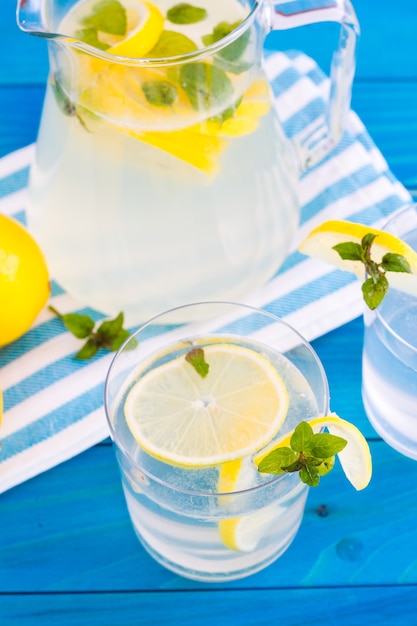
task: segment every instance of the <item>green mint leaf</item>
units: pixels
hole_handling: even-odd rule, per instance
[[[258,469],[260,473],[279,474],[289,470],[285,469],[296,461],[298,455],[289,447],[282,447],[271,451],[259,464]]]
[[[317,470],[320,476],[323,476],[330,472],[333,468],[335,463],[335,456],[333,456],[323,460],[318,466],[317,464]]]
[[[146,56],[149,58],[165,58],[173,56],[184,55],[196,51],[198,48],[196,44],[189,38],[181,33],[176,32],[174,31],[164,30],[155,46]]]
[[[209,369],[209,364],[205,360],[204,350],[201,348],[193,348],[185,355],[185,359],[195,370],[203,379],[208,375]]]
[[[339,255],[343,260],[356,260],[363,261],[362,252],[362,247],[360,244],[353,242],[343,242],[345,243],[336,244],[333,248]]]
[[[314,457],[324,459],[332,456],[338,453],[346,447],[347,441],[343,438],[327,433],[319,433],[314,435],[311,447],[310,448],[310,452]]]
[[[83,19],[82,22],[83,26],[89,27],[102,32],[114,35],[123,36],[127,33],[127,20],[126,11],[123,5],[117,0],[102,0],[93,6],[91,14]]]
[[[89,27],[81,30],[77,30],[75,33],[75,37],[81,41],[94,47],[104,51],[110,48],[110,46],[100,41],[98,37],[97,31],[94,27]]]
[[[385,271],[402,272],[407,273],[411,273],[411,268],[409,263],[405,257],[401,255],[392,253],[386,253],[382,259],[381,266]]]
[[[167,19],[171,22],[175,24],[191,24],[199,22],[203,20],[207,17],[207,13],[206,9],[197,7],[186,3],[181,3],[174,6],[167,11]]]
[[[120,331],[122,330],[124,318],[124,314],[121,312],[114,319],[110,320],[106,320],[101,323],[95,334],[101,337],[110,341],[114,338],[118,336]]]
[[[70,332],[76,337],[80,339],[85,339],[90,335],[94,327],[95,323],[88,315],[74,313],[62,314],[53,306],[48,306],[49,310],[59,317],[62,321],[69,332]]]
[[[81,360],[87,360],[93,357],[97,352],[100,346],[95,342],[93,338],[92,338],[87,341],[81,349],[76,353],[75,358]]]
[[[93,330],[95,323],[89,316],[80,314],[71,313],[63,315],[62,320],[64,324],[68,331],[72,333],[76,338],[82,339],[87,338]]]
[[[302,422],[297,425],[291,438],[290,443],[292,449],[298,452],[304,452],[310,449],[310,443],[312,442],[314,435],[313,431],[310,425],[306,422]]]
[[[320,475],[318,469],[313,465],[307,465],[300,469],[299,474],[301,481],[308,485],[312,487],[318,486],[320,479]]]
[[[361,242],[363,249],[366,249],[371,247],[377,235],[373,233],[368,233],[366,234],[365,234],[361,241]]]
[[[52,90],[56,100],[58,107],[63,114],[67,116],[76,116],[76,107],[74,103],[68,97],[60,84],[58,80],[54,79],[51,83]]]
[[[182,66],[180,73],[180,83],[187,95],[194,109],[206,111],[218,106],[230,99],[233,94],[233,86],[227,75],[220,69],[212,65],[205,63],[199,62]]]
[[[248,45],[250,37],[250,31],[246,30],[240,37],[218,52],[219,57],[220,55],[225,61],[234,62],[241,58]],[[241,23],[241,21],[230,23],[224,21],[215,26],[211,34],[206,35],[201,38],[205,46],[208,46],[221,40],[227,36],[237,28]]]
[[[141,86],[146,99],[151,105],[162,107],[171,106],[176,101],[178,94],[176,87],[169,82],[160,80],[162,81],[151,81],[143,83]]]
[[[363,297],[368,307],[373,310],[379,306],[388,291],[389,286],[388,281],[384,275],[380,275],[377,279],[369,278],[363,283],[362,288]]]

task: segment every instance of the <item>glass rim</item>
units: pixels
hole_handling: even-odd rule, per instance
[[[106,375],[104,387],[104,409],[107,423],[113,444],[129,462],[147,478],[173,491],[189,495],[208,498],[222,496],[230,496],[261,491],[281,481],[289,478],[293,474],[282,474],[272,475],[270,479],[258,485],[228,492],[194,490],[176,486],[158,477],[138,463],[124,445],[119,442],[111,417],[107,401],[111,375],[118,358],[129,342],[149,326],[159,319],[182,309],[208,305],[236,307],[258,315],[269,317],[272,322],[281,324],[297,336],[300,341],[313,357],[323,385],[323,406],[329,411],[330,396],[328,380],[324,367],[317,353],[308,340],[295,328],[287,321],[270,312],[249,304],[218,300],[199,301],[177,306],[155,315],[142,324],[125,340],[112,359]],[[208,466],[204,469],[208,469],[214,466]],[[259,451],[255,450],[252,454]],[[264,447],[268,446],[267,442]]]
[[[182,54],[166,57],[149,58],[147,57],[136,58],[113,54],[99,49],[82,41],[63,33],[47,32],[31,28],[25,27],[24,22],[20,17],[20,10],[17,11],[17,24],[22,31],[47,39],[49,41],[65,45],[105,61],[115,64],[126,66],[147,68],[158,67],[169,67],[183,63],[193,62],[202,58],[215,54],[229,45],[239,38],[251,25],[255,20],[257,14],[265,0],[249,0],[253,5],[248,14],[237,27],[224,37],[218,41],[197,50]],[[22,0],[18,0],[18,9],[20,9],[22,4]]]

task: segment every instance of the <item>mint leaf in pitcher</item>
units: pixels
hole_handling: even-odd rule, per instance
[[[170,8],[167,12],[167,19],[171,22],[175,24],[193,24],[201,21],[205,19],[208,15],[206,9],[194,6],[190,4],[186,3],[181,3]]]
[[[198,49],[196,44],[189,38],[183,34],[174,31],[164,30],[161,34],[153,49],[146,55],[149,58],[164,58],[187,54],[195,51]]]
[[[141,84],[141,86],[144,94],[147,101],[152,105],[160,107],[165,107],[170,106],[177,100],[178,94],[176,87],[167,81],[149,81]]]
[[[123,36],[127,33],[127,17],[125,7],[117,0],[101,0],[93,6],[91,14],[84,18],[81,22],[84,26],[93,28],[94,30],[114,35]]]
[[[233,96],[233,86],[231,81],[224,71],[208,63],[197,62],[182,66],[180,72],[180,83],[188,97],[193,108],[198,111],[208,111],[212,108],[217,107],[227,102]]]

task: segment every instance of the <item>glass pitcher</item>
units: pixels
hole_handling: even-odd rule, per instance
[[[28,225],[45,252],[52,276],[82,303],[110,316],[124,310],[127,324],[136,324],[163,310],[191,301],[217,299],[241,300],[275,273],[288,253],[299,220],[298,183],[300,172],[325,154],[340,138],[350,101],[358,27],[353,9],[348,0],[287,0],[273,3],[269,0],[196,0],[189,4],[167,0],[18,0],[18,24],[22,30],[48,39],[50,73],[29,188]],[[264,39],[271,29],[285,29],[320,21],[340,22],[339,46],[332,57],[331,86],[326,118],[302,140],[290,141],[284,133],[272,103],[270,89],[262,68]]]

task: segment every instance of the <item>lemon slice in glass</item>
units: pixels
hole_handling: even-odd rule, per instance
[[[411,273],[386,271],[390,286],[417,296],[417,252],[399,238],[385,231],[376,229],[366,225],[342,220],[329,220],[314,228],[302,242],[299,247],[300,252],[307,255],[324,261],[342,270],[352,272],[360,279],[364,279],[365,275],[364,263],[358,260],[342,259],[333,246],[341,243],[350,242],[360,243],[363,237],[369,233],[376,235],[372,248],[371,255],[373,260],[380,263],[384,254],[391,253],[404,256],[410,265]]]
[[[164,18],[160,10],[155,4],[146,1],[136,0],[136,1],[125,3],[128,26],[128,33],[124,38],[111,46],[108,51],[114,54],[127,57],[140,58],[144,57],[156,44],[163,30],[164,22]]]
[[[200,468],[219,464],[248,456],[269,442],[278,432],[286,416],[289,402],[287,389],[280,376],[268,360],[257,352],[248,348],[225,343],[208,345],[204,349],[205,360],[209,365],[209,373],[204,379],[184,357],[178,357],[146,373],[130,390],[125,403],[125,414],[128,427],[140,446],[151,455],[165,462],[184,467]]]
[[[330,434],[343,438],[347,441],[347,445],[338,455],[343,470],[346,476],[353,486],[358,490],[366,488],[370,481],[372,476],[372,460],[368,444],[365,438],[356,426],[334,414],[316,418],[307,421],[316,434],[326,427]],[[255,454],[253,458],[254,463],[257,465],[272,451],[278,448],[290,446],[289,445],[293,430],[281,439],[275,441]]]

